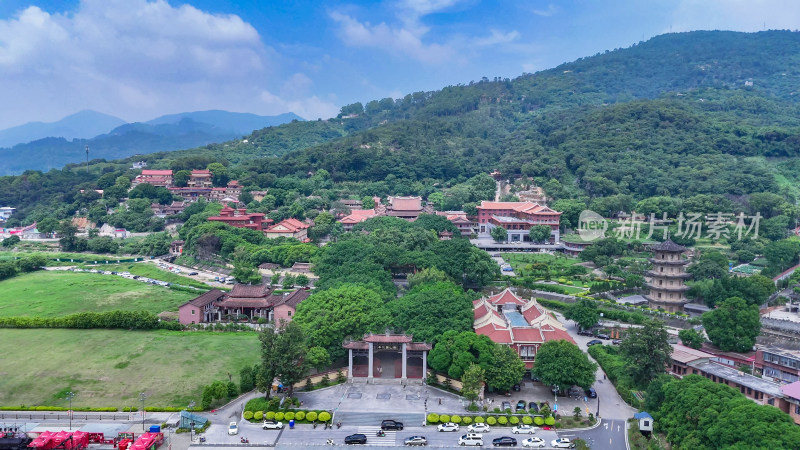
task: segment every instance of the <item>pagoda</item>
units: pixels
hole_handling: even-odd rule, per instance
[[[650,291],[645,297],[649,303],[649,307],[653,309],[661,309],[668,312],[682,312],[687,299],[685,293],[689,290],[684,281],[692,275],[685,272],[685,266],[689,263],[689,259],[683,259],[682,254],[688,249],[669,240],[650,246],[655,256],[648,260],[653,264],[653,268],[645,273],[647,280],[646,284]]]

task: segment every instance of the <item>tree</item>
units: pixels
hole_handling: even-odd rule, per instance
[[[550,206],[553,210],[562,212],[561,219],[561,225],[570,228],[577,229],[580,215],[587,207],[586,203],[579,200],[571,199],[559,199]]]
[[[2,242],[2,246],[5,248],[12,248],[16,245],[21,241],[20,237],[16,235],[13,235],[4,239]]]
[[[261,282],[262,278],[258,270],[251,264],[245,261],[238,260],[240,261],[234,261],[234,268],[231,274],[236,280],[238,282],[244,284],[257,284]]]
[[[316,346],[308,349],[306,357],[306,362],[308,366],[312,367],[318,371],[321,371],[327,367],[330,366],[331,362],[330,356],[327,350],[321,347]]]
[[[583,329],[588,329],[598,323],[600,317],[598,308],[594,301],[587,299],[580,299],[578,303],[571,304],[565,313],[565,318],[572,320]]]
[[[499,226],[496,226],[491,229],[490,233],[491,237],[496,241],[494,242],[502,242],[506,240],[507,240],[507,231],[503,228]]]
[[[48,217],[38,222],[36,227],[38,231],[45,234],[50,235],[55,232],[59,225],[58,221],[52,217]]]
[[[742,352],[750,351],[754,345],[756,338],[760,333],[760,320],[759,309],[757,305],[747,305],[746,301],[739,297],[731,297],[719,303],[716,308],[702,315],[703,325],[710,340],[723,351]]]
[[[428,364],[436,371],[448,374],[452,378],[460,379],[469,366],[474,363],[480,365],[488,373],[490,368],[494,363],[494,346],[497,345],[486,336],[477,334],[471,331],[458,332],[451,330],[442,334],[429,354]]]
[[[212,172],[212,182],[214,186],[218,187],[222,187],[226,186],[229,180],[229,173],[227,167],[220,163],[216,162],[208,165],[206,169]]]
[[[532,241],[538,243],[545,242],[549,238],[551,234],[551,230],[549,226],[545,225],[534,225],[529,231],[529,236]]]
[[[461,393],[465,398],[471,402],[477,400],[480,390],[484,383],[486,378],[485,370],[476,364],[472,363],[467,369],[461,377],[462,387]]]
[[[434,283],[451,281],[448,275],[435,267],[429,267],[431,268],[426,268],[416,273],[409,275],[407,278],[409,288],[413,289],[418,286],[424,284],[432,284]]]
[[[594,383],[597,365],[589,360],[587,355],[574,344],[564,340],[546,341],[537,352],[533,372],[543,383],[558,386],[563,392],[575,384],[587,389]]]
[[[272,388],[273,382],[277,374],[276,368],[277,364],[277,334],[275,328],[265,327],[259,334],[259,339],[261,343],[261,363],[255,376],[256,382],[256,386],[260,391],[265,392],[265,397],[269,399]]]
[[[435,342],[447,330],[468,331],[472,329],[473,319],[472,304],[471,300],[460,287],[450,282],[439,282],[439,283],[419,285],[403,296],[391,301],[388,305],[392,318],[393,328],[412,335],[417,339],[426,342]]]
[[[305,343],[303,329],[294,321],[287,322],[282,321],[278,326],[278,337],[276,341],[275,372],[277,376],[281,381],[283,385],[289,387],[288,395],[291,397],[293,390],[293,386],[302,379],[306,372],[305,360],[308,348]]]
[[[342,343],[347,336],[359,338],[368,332],[383,332],[391,320],[380,295],[372,290],[359,285],[344,284],[322,291],[317,291],[297,306],[297,311],[292,323],[297,323],[303,330],[308,341],[327,349],[333,359],[343,357]]]
[[[668,334],[664,322],[656,320],[646,322],[642,328],[629,328],[627,333],[620,346],[620,352],[628,366],[629,373],[635,384],[643,387],[658,375],[663,373],[669,362],[672,349],[668,342]]]
[[[704,341],[704,337],[699,332],[692,328],[688,329],[684,329],[679,331],[678,335],[683,345],[692,348],[696,349],[700,349]]]
[[[510,390],[514,384],[519,383],[522,379],[526,370],[525,364],[521,359],[516,351],[505,345],[494,344],[492,351],[492,363],[486,371],[487,384],[492,388],[497,390],[506,391]]]
[[[187,170],[177,170],[173,175],[173,184],[177,187],[186,187],[191,176],[191,171]]]
[[[255,388],[256,384],[256,374],[258,370],[254,371],[252,366],[246,366],[241,369],[240,374],[240,391],[244,393],[248,392]]]

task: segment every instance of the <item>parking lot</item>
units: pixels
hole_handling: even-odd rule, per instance
[[[520,391],[510,391],[510,395],[498,394],[490,394],[486,396],[485,404],[487,404],[490,412],[495,408],[503,409],[502,402],[509,402],[512,410],[515,411],[515,406],[519,400],[523,400],[527,406],[530,402],[535,402],[538,404],[545,403],[553,410],[563,415],[573,415],[575,407],[580,407],[585,418],[589,412],[596,415],[598,408],[598,404],[599,398],[588,398],[581,389],[575,388],[578,395],[568,396],[561,395],[555,396],[551,391],[551,387],[540,382],[533,382],[529,379],[525,379],[520,385]]]

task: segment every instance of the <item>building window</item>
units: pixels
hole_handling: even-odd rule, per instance
[[[292,314],[292,311],[288,311],[287,314],[290,318]]]
[[[800,405],[796,405],[798,406],[795,406],[795,414],[796,414],[800,415]]]
[[[192,309],[191,311],[191,315],[195,315],[195,309]]]
[[[533,360],[535,356],[535,346],[520,346],[519,349],[519,354],[522,360]]]

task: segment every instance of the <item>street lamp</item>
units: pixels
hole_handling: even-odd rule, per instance
[[[68,399],[69,403],[69,409],[68,413],[69,417],[69,429],[71,430],[72,410],[71,404],[75,394],[73,392],[69,391],[66,394],[66,399]]]
[[[147,398],[146,394],[142,392],[139,396],[139,399],[142,403],[142,424],[143,432],[145,429],[145,399]]]

